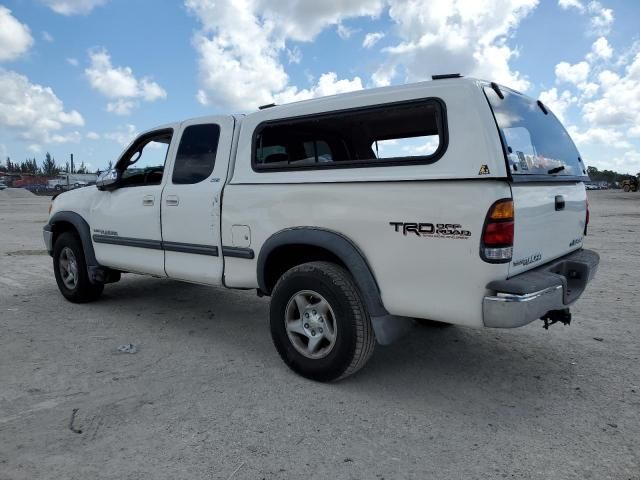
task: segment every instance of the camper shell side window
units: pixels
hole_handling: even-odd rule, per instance
[[[257,127],[253,136],[252,168],[256,171],[276,171],[296,169],[316,169],[358,167],[368,167],[434,163],[442,156],[447,146],[446,112],[444,103],[439,98],[424,99],[329,112],[264,122]]]

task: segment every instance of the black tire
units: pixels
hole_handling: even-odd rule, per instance
[[[369,316],[358,291],[350,274],[343,267],[327,262],[312,262],[299,265],[287,271],[278,281],[273,291],[270,307],[270,324],[272,338],[278,352],[285,363],[295,372],[307,378],[324,382],[342,379],[355,373],[364,366],[373,353],[375,345],[375,337]],[[334,322],[336,336],[333,345],[325,357],[315,359],[309,358],[298,351],[290,339],[285,326],[286,310],[295,295],[302,291],[311,291],[319,293],[328,302],[335,317]]]
[[[92,284],[89,279],[86,262],[83,249],[80,240],[76,234],[71,232],[64,232],[58,236],[55,242],[53,252],[53,264],[55,277],[59,290],[66,299],[74,303],[85,303],[93,301],[99,298],[104,288],[103,284]],[[63,279],[60,266],[60,262],[62,253],[65,248],[70,249],[74,256],[77,264],[77,277],[75,286],[71,288],[67,285]]]
[[[623,188],[624,193],[625,192],[629,192],[631,189],[629,185],[625,185]]]

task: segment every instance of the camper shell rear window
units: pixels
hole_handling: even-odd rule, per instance
[[[510,176],[513,181],[545,181],[556,180],[565,181],[569,179],[580,181],[588,180],[586,168],[574,143],[566,130],[556,116],[542,103],[512,90],[493,84],[484,87],[484,92],[493,113],[500,135]]]
[[[434,163],[442,156],[447,146],[446,112],[444,104],[439,98],[424,99],[328,112],[263,122],[255,130],[253,140],[252,168],[257,171],[276,171],[296,169],[315,169],[368,167]]]

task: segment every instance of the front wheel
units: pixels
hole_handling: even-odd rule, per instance
[[[74,303],[84,303],[96,300],[102,293],[104,285],[98,284],[92,284],[89,279],[85,257],[79,238],[73,232],[64,232],[55,240],[53,255],[53,264],[55,277],[59,290],[66,299]]]
[[[629,192],[631,189],[629,185],[625,185],[623,188],[624,193],[625,192]]]
[[[302,376],[319,381],[329,381],[342,379],[354,373],[364,366],[372,354],[375,346],[375,338],[369,316],[351,276],[344,268],[330,262],[313,262],[299,265],[287,271],[278,281],[273,291],[270,309],[270,323],[272,339],[280,356],[291,369]]]

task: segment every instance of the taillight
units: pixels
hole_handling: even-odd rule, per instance
[[[589,206],[588,197],[586,200],[586,214],[584,232],[585,237],[587,234],[587,228],[589,223],[590,217]]]
[[[514,209],[512,199],[502,199],[497,201],[492,205],[487,214],[482,235],[480,249],[480,255],[483,260],[490,263],[507,263],[511,261],[513,252],[514,230]]]

